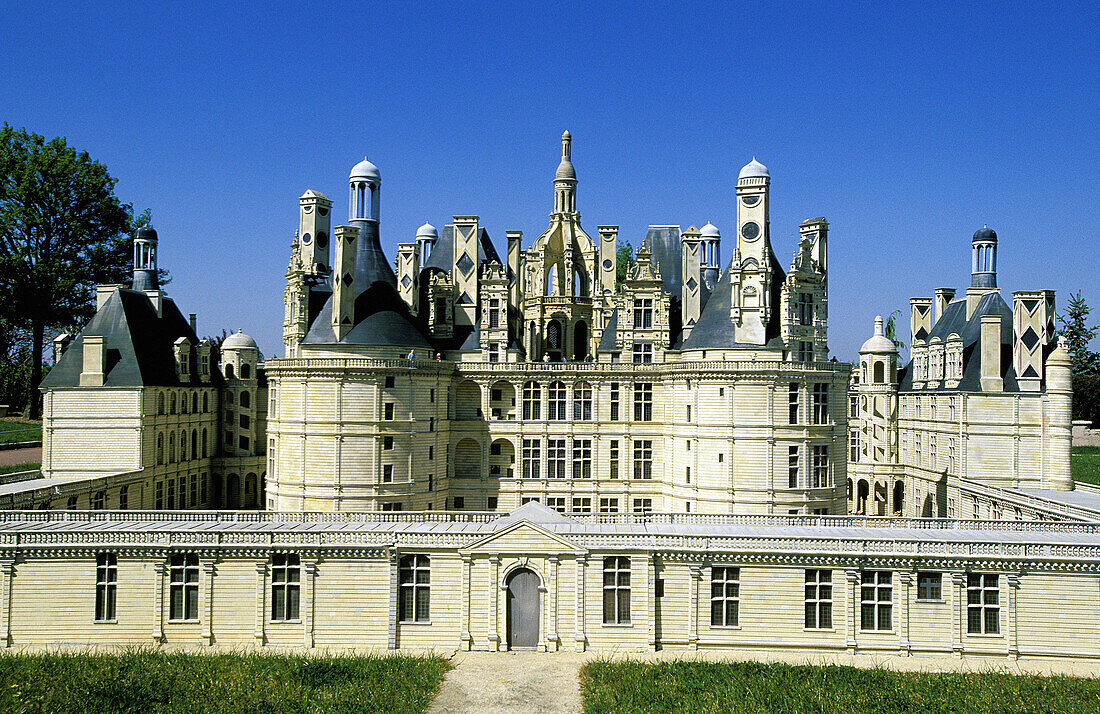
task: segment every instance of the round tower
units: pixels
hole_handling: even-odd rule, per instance
[[[1045,445],[1046,452],[1044,460],[1047,465],[1043,487],[1060,490],[1073,490],[1071,467],[1072,425],[1072,384],[1071,361],[1059,339],[1059,344],[1048,356],[1046,362],[1046,409],[1048,421]]]
[[[158,234],[150,225],[136,229],[134,236],[133,289],[138,291],[155,290],[159,289],[157,261]]]
[[[993,289],[997,288],[996,271],[997,241],[997,234],[987,226],[983,227],[974,233],[972,241],[972,278],[971,287]]]
[[[855,481],[853,511],[858,514],[879,515],[903,512],[905,486],[900,479],[898,468],[898,426],[897,417],[898,389],[897,368],[898,352],[894,342],[885,336],[883,318],[877,315],[874,326],[874,334],[861,346],[857,388],[859,429],[857,458],[851,471]]]

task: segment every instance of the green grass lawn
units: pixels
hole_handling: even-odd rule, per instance
[[[223,654],[205,655],[134,650],[118,654],[70,654],[0,655],[0,712],[45,712],[61,714],[81,712],[154,713],[158,714],[191,713],[229,714],[261,712],[274,714],[299,713],[422,712],[427,708],[450,665],[443,657],[357,656],[337,657],[252,654]]]
[[[1100,486],[1100,446],[1074,446],[1071,451],[1071,462],[1073,480]]]
[[[32,470],[37,470],[40,466],[40,462],[30,462],[26,463],[9,465],[4,465],[0,464],[0,474],[4,474]]]
[[[1011,675],[995,673],[956,673],[920,674],[837,666],[800,666],[746,662],[714,662],[680,661],[654,663],[623,660],[595,660],[581,668],[581,683],[585,712],[822,712],[850,713],[857,712],[1093,712],[1100,711],[1100,679]]]
[[[26,420],[27,419],[7,417],[9,418],[0,418],[0,443],[9,443],[35,441],[41,441],[41,422]]]

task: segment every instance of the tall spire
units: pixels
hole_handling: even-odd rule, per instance
[[[555,190],[555,213],[576,213],[576,174],[571,159],[571,135],[569,131],[565,131],[562,136],[562,157],[554,178]]]

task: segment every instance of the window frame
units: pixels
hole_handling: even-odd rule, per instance
[[[967,635],[983,635],[1002,636],[1001,620],[1000,576],[995,573],[966,573],[967,616]],[[978,616],[977,622],[973,619],[976,612]],[[989,617],[993,617],[992,626]]]
[[[943,602],[942,572],[924,571],[918,571],[917,576],[917,591],[916,602]],[[930,596],[934,589],[935,596]]]
[[[602,613],[604,626],[629,626],[633,624],[631,618],[631,558],[624,556],[609,556],[603,558],[603,608]]]
[[[271,572],[271,622],[300,622],[301,561],[299,555],[294,553],[276,553],[272,555]]]
[[[740,568],[736,566],[711,566],[711,627],[732,628],[740,628],[739,617],[739,604]]]
[[[197,552],[173,553],[169,559],[169,622],[199,622],[199,562]]]
[[[430,624],[431,576],[431,558],[425,554],[405,554],[400,557],[398,565],[398,597],[396,618],[399,624]]]
[[[94,623],[108,623],[117,621],[117,593],[118,577],[117,554],[113,552],[102,552],[96,554],[96,595],[95,600]]]
[[[832,569],[806,569],[804,576],[804,629],[830,631],[834,629],[832,614],[833,592]]]
[[[892,571],[879,570],[865,570],[860,573],[860,631],[893,632],[893,584]]]

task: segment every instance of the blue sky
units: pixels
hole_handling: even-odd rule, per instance
[[[922,3],[904,7],[872,3],[572,4],[345,3],[330,11],[323,3],[75,4],[18,1],[7,4],[0,81],[0,120],[49,136],[61,135],[109,167],[122,200],[150,210],[161,238],[160,261],[175,277],[168,290],[186,312],[198,312],[200,335],[244,328],[268,356],[281,354],[283,277],[297,220],[297,196],[310,187],[334,198],[336,219],[345,220],[347,171],[366,154],[382,170],[382,236],[389,255],[426,220],[441,227],[454,215],[476,214],[502,250],[505,230],[522,229],[526,246],[546,227],[563,129],[572,131],[582,225],[618,224],[621,236],[638,245],[648,224],[715,224],[723,231],[723,262],[732,251],[736,173],[755,155],[772,174],[771,240],[782,263],[789,264],[800,220],[824,214],[830,222],[830,345],[834,356],[852,360],[879,313],[907,309],[908,297],[969,284],[969,236],[986,222],[1000,234],[999,275],[1003,295],[1022,289],[1055,288],[1060,311],[1069,292],[1081,290],[1100,325],[1097,218],[1100,207],[1100,12],[1096,4]]]

